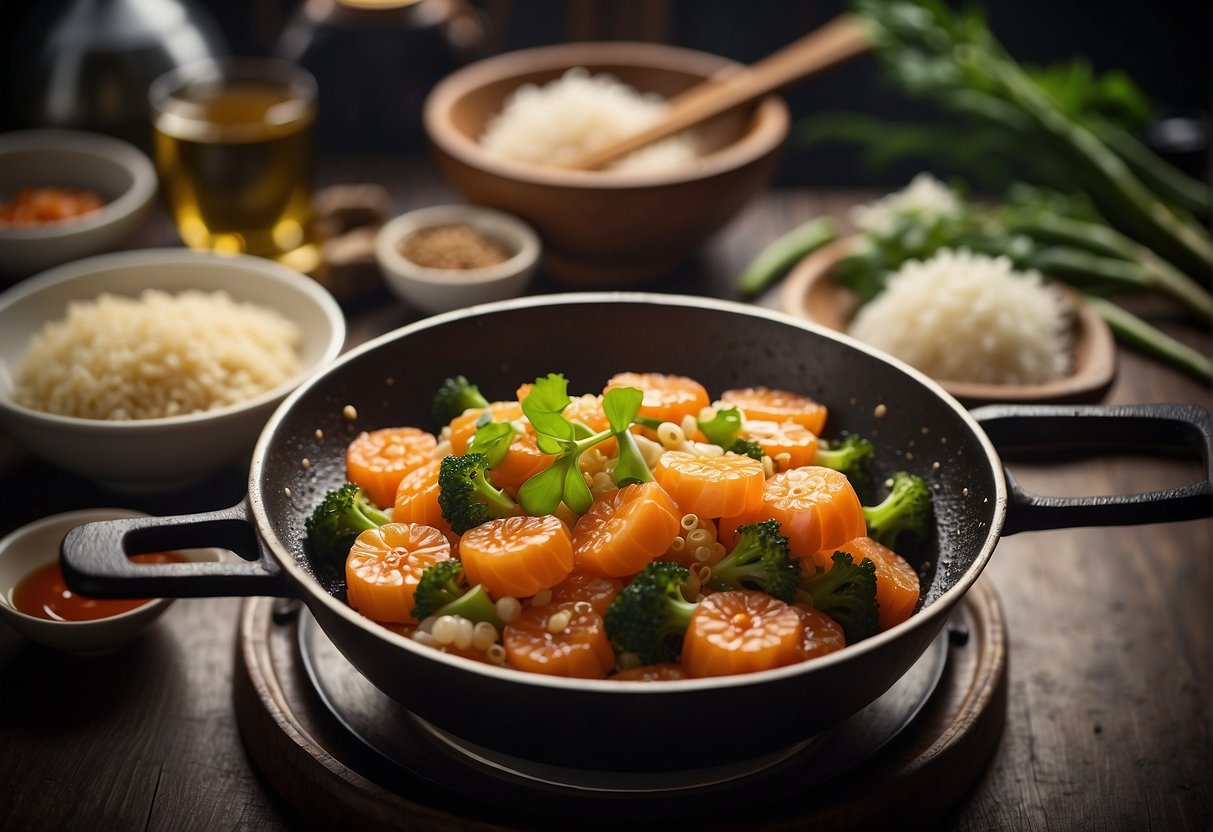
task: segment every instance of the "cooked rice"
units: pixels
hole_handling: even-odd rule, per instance
[[[568,164],[585,153],[648,127],[662,117],[668,105],[660,96],[642,93],[608,74],[591,75],[585,68],[572,68],[556,80],[541,86],[526,83],[511,94],[500,113],[490,120],[479,142],[484,148],[504,159],[538,165],[559,166]],[[652,144],[620,159],[608,166],[612,170],[641,171],[669,170],[689,164],[700,154],[692,134],[682,133]]]
[[[860,310],[850,327],[850,334],[901,359],[936,379],[997,384],[1038,384],[1058,378],[1069,372],[1072,351],[1070,312],[1063,296],[1036,271],[1016,272],[1006,257],[995,258],[966,251],[943,250],[926,262],[910,261],[888,280],[886,289]]]
[[[915,176],[907,187],[872,202],[855,206],[850,212],[850,218],[860,230],[871,234],[886,235],[892,232],[903,218],[910,217],[923,224],[931,224],[939,219],[958,215],[963,207],[962,199],[955,191],[928,173],[923,172]]]
[[[64,318],[46,324],[30,343],[17,374],[13,401],[25,407],[58,415],[107,420],[134,420],[175,416],[233,405],[282,384],[300,371],[301,329],[271,309],[235,301],[225,292],[186,291],[176,295],[147,289],[137,299],[104,293],[92,301],[72,302]]]

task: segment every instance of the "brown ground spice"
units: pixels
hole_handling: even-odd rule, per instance
[[[428,268],[457,270],[480,268],[495,265],[509,259],[510,255],[500,244],[466,225],[451,225],[418,230],[406,237],[401,246],[401,254],[414,263]]]

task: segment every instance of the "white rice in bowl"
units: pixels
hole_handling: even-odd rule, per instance
[[[64,318],[47,323],[30,343],[18,369],[13,398],[18,405],[58,415],[103,420],[136,420],[176,416],[215,409],[242,402],[280,385],[300,372],[302,335],[298,326],[271,309],[233,300],[227,293],[190,290],[175,294],[147,289],[137,299],[105,293],[90,301],[72,302]]]
[[[1072,365],[1072,311],[1063,295],[1036,271],[1015,272],[1009,259],[943,249],[929,260],[908,262],[890,278],[884,291],[860,310],[849,327],[849,334],[910,364],[937,380],[1007,385],[1040,384],[1066,376]]]
[[[590,74],[588,70],[579,67],[568,70],[558,79],[543,85],[523,84],[507,98],[501,112],[490,120],[480,140],[481,146],[504,159],[536,165],[559,166],[566,165],[588,152],[648,127],[662,117],[667,107],[665,100],[656,94],[643,94],[609,74]],[[609,171],[664,171],[691,164],[700,154],[692,133],[682,133],[652,144],[620,159],[608,166]]]

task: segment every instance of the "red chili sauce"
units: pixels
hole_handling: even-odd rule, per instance
[[[96,599],[75,593],[67,587],[59,562],[55,561],[35,570],[19,581],[13,589],[12,603],[20,612],[39,618],[58,621],[85,621],[106,618],[126,612],[147,603],[152,599]],[[184,562],[185,558],[175,552],[157,552],[130,556],[131,561],[155,564]]]

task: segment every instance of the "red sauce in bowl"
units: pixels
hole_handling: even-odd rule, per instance
[[[110,617],[132,610],[153,599],[97,599],[75,593],[67,587],[59,562],[55,561],[39,568],[20,580],[13,589],[12,598],[13,606],[22,613],[42,619],[58,621],[88,621]],[[158,552],[130,556],[132,561],[151,564],[184,562],[184,558],[176,552]]]

